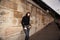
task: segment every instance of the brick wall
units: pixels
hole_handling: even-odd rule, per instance
[[[30,31],[30,36],[42,29],[47,25],[54,20],[47,12],[43,11],[43,9],[39,8],[32,4],[28,2],[25,1],[27,0],[1,0],[0,5],[0,14],[1,18],[0,19],[0,37],[5,40],[18,40],[16,39],[21,40],[25,39],[24,38],[24,32],[21,25],[21,21],[22,17],[27,13],[25,12],[31,12],[31,23],[32,27]],[[50,21],[50,19],[51,19],[51,20]]]

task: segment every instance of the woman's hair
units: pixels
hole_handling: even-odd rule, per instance
[[[27,11],[26,16],[29,14],[30,14],[32,13],[28,12]]]

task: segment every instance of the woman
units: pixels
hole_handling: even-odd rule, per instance
[[[32,13],[28,12],[26,14],[22,19],[21,23],[23,27],[23,29],[25,33],[25,40],[29,40],[29,32],[31,27],[30,22],[30,14]]]

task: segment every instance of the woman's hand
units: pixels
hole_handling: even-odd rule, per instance
[[[29,28],[30,30],[32,26],[29,26]]]
[[[24,29],[27,30],[26,26]]]

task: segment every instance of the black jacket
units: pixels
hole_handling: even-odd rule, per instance
[[[28,16],[24,16],[22,19],[21,24],[24,25],[30,25],[30,17]]]

